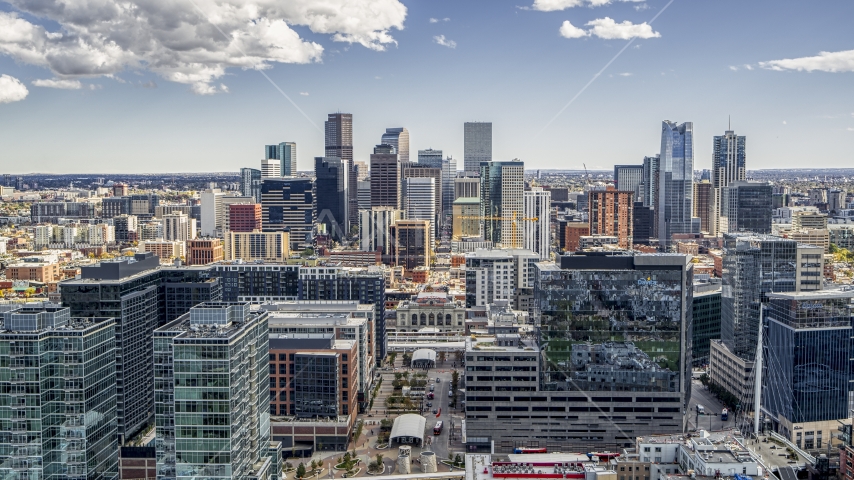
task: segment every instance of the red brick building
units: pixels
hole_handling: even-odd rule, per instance
[[[207,238],[205,239],[196,239],[187,241],[186,261],[187,265],[204,265],[224,260],[223,247],[221,239]]]
[[[589,191],[589,203],[590,235],[601,235],[614,236],[618,238],[618,245],[622,248],[631,248],[633,241],[633,192],[610,189],[608,190]]]
[[[261,211],[261,204],[255,203],[240,203],[229,205],[229,230],[235,232],[247,232],[260,231],[262,218]]]

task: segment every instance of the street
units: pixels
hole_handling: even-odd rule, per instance
[[[735,427],[735,412],[729,412],[729,418],[727,422],[722,421],[720,415],[724,405],[713,396],[710,391],[705,388],[699,380],[693,380],[692,387],[692,394],[689,402],[688,421],[688,430],[702,429],[714,431],[729,428]],[[705,415],[697,415],[696,405],[704,405]],[[699,428],[696,426],[699,422]]]

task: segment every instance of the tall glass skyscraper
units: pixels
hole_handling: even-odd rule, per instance
[[[334,241],[339,241],[346,236],[348,223],[348,191],[347,191],[349,172],[345,164],[341,159],[333,157],[315,157],[315,190],[321,194],[316,196],[316,220],[326,226],[327,233]]]
[[[772,221],[772,185],[767,182],[757,182],[735,181],[720,190],[721,194],[720,213],[720,228],[723,233],[751,232],[759,234],[770,234]]]
[[[719,223],[715,225],[715,231],[726,233],[733,230],[726,230],[720,225],[719,218],[727,207],[723,203],[723,190],[734,182],[746,180],[746,159],[745,150],[746,136],[736,136],[733,130],[727,130],[723,136],[714,136],[713,149],[712,168],[710,174],[710,180],[715,191],[714,217],[713,221]],[[755,233],[767,233],[758,231]]]
[[[385,133],[382,135],[380,143],[394,146],[399,156],[400,161],[404,163],[409,162],[410,156],[409,131],[404,127],[398,127],[396,128],[387,128]]]
[[[492,122],[464,122],[464,169],[467,175],[478,175],[480,172],[480,163],[492,161]]]
[[[328,118],[325,124],[325,157],[338,157],[346,164],[349,170],[348,183],[348,220],[351,224],[358,221],[358,187],[357,182],[358,172],[354,162],[353,151],[353,115],[345,113],[328,114]]]
[[[296,142],[283,142],[276,145],[265,145],[265,159],[278,159],[280,162],[281,176],[292,176],[296,175],[297,167],[297,161]]]
[[[264,479],[269,471],[268,447],[270,438],[268,312],[250,313],[249,303],[201,303],[186,314],[156,330],[153,335],[155,371],[153,388],[156,410],[157,480],[187,480],[199,478],[249,478],[250,473]],[[258,465],[263,474],[251,470]]]
[[[518,161],[500,161],[482,162],[480,166],[480,176],[481,210],[483,218],[483,231],[485,240],[507,248],[520,248],[523,244],[524,224],[524,162]]]
[[[454,180],[456,177],[456,161],[452,157],[442,158],[443,153],[442,150],[427,149],[418,151],[418,164],[433,168],[440,168],[442,173],[441,176],[441,199],[442,211],[440,217],[451,215],[454,198]],[[444,221],[444,218],[439,219]]]
[[[772,427],[802,449],[823,451],[829,445],[835,431],[836,421],[849,418],[848,401],[851,377],[850,359],[854,353],[852,346],[852,290],[825,290],[805,293],[770,293],[764,317],[762,395],[763,411],[770,416]],[[830,428],[822,435],[822,425],[816,422],[830,422]]]
[[[673,233],[693,233],[693,125],[690,121],[679,125],[665,120],[662,124],[661,149],[655,207],[655,213],[658,227],[657,231],[660,249],[666,251],[669,247]]]

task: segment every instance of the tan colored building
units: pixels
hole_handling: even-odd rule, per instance
[[[589,205],[590,235],[599,235],[614,236],[618,238],[618,245],[622,248],[631,248],[633,241],[633,192],[621,191],[611,189],[589,191]]]
[[[411,271],[420,266],[429,267],[432,251],[429,241],[430,237],[430,222],[426,220],[401,220],[390,226],[390,234],[393,243],[392,256],[395,265],[404,267],[407,274],[411,275]]]
[[[462,197],[455,200],[452,207],[453,217],[453,227],[452,240],[458,240],[464,237],[481,237],[480,224],[480,199],[473,197]]]
[[[185,258],[186,252],[186,243],[181,241],[152,240],[140,242],[138,247],[140,252],[151,252],[158,256],[161,264],[167,264],[171,263],[176,259]]]
[[[829,234],[829,230],[825,229],[804,229],[788,231],[781,234],[785,238],[789,238],[801,243],[817,246],[822,248],[825,254],[829,252],[830,241]]]
[[[25,262],[7,267],[6,272],[6,278],[9,280],[30,280],[45,283],[60,279],[60,264],[52,263]]]
[[[187,243],[187,252],[186,261],[187,265],[204,265],[224,260],[224,254],[222,240],[215,238],[189,240]]]
[[[284,263],[290,255],[289,232],[255,232],[227,232],[225,240],[224,253],[225,260],[234,260],[238,259],[248,261],[262,260],[267,262]]]
[[[716,206],[717,204],[717,191],[709,181],[705,180],[693,185],[694,193],[693,213],[695,217],[699,217],[701,222],[700,231],[713,236],[718,236],[718,222]]]

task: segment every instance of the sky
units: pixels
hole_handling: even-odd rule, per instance
[[[492,121],[494,160],[522,159],[528,169],[609,169],[615,164],[636,164],[660,150],[661,120],[694,122],[695,170],[711,167],[712,136],[724,134],[730,120],[735,133],[747,136],[747,168],[854,167],[854,2],[846,0],[750,2],[731,0],[429,0],[0,0],[0,173],[135,173],[235,171],[242,167],[260,168],[264,144],[296,141],[299,170],[312,170],[314,156],[323,156],[323,123],[329,112],[353,113],[355,159],[366,161],[386,127],[408,127],[413,159],[418,149],[439,148],[462,164],[464,121]]]

